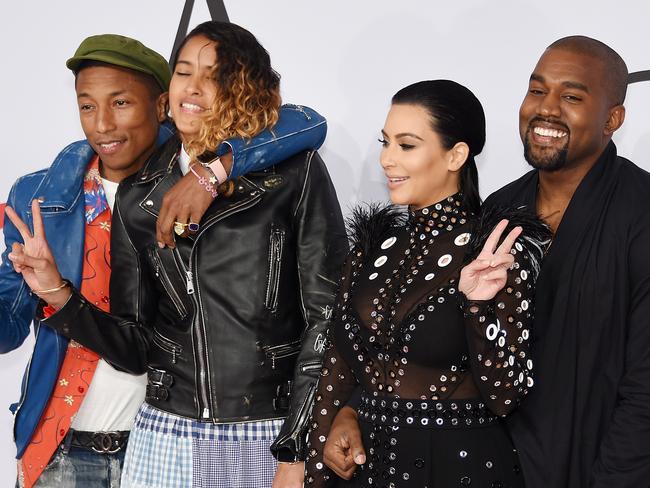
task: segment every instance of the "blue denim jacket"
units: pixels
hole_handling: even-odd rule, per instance
[[[69,340],[46,326],[41,326],[35,315],[38,301],[20,275],[15,272],[7,256],[14,242],[22,242],[21,235],[9,220],[5,218],[4,235],[6,248],[0,266],[0,354],[20,347],[28,333],[33,320],[36,338],[33,352],[23,377],[20,400],[9,408],[14,414],[14,436],[17,448],[17,458],[21,457],[33,434],[55,385]],[[30,227],[32,226],[31,201],[35,198],[42,197],[41,211],[46,235],[61,274],[79,288],[81,282],[85,225],[84,212],[83,180],[87,165],[95,154],[87,141],[78,141],[67,146],[56,158],[50,167],[19,178],[12,187],[7,202]],[[266,130],[249,140],[235,139],[224,142],[218,151],[222,153],[230,148],[233,153],[232,178],[254,170],[260,170],[279,162],[300,151],[320,147],[326,136],[326,120],[307,106],[284,105],[280,113],[280,119],[272,130]],[[157,144],[162,144],[173,132],[168,126],[161,126]]]

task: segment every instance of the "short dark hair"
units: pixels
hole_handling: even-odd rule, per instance
[[[622,104],[625,100],[628,82],[628,69],[622,57],[614,50],[603,42],[586,36],[578,35],[574,35],[559,39],[549,45],[547,49],[558,49],[565,50],[597,59],[603,64],[603,83],[606,87],[613,106]]]
[[[163,92],[159,84],[153,76],[136,70],[96,60],[85,60],[80,64],[78,68],[73,71],[75,78],[75,87],[79,73],[86,68],[97,67],[106,67],[123,70],[127,71],[146,85],[151,96],[152,101],[153,100],[157,99]]]
[[[392,97],[392,104],[406,104],[419,106],[427,110],[430,116],[432,129],[439,135],[444,148],[448,150],[461,141],[466,143],[469,148],[469,156],[461,171],[460,180],[460,190],[463,194],[463,202],[471,212],[475,213],[479,211],[481,200],[479,192],[477,167],[474,159],[483,149],[486,137],[486,122],[483,108],[477,97],[466,87],[450,80],[429,80],[415,83],[400,90]]]

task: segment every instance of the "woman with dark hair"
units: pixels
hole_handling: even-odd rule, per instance
[[[414,83],[395,94],[383,129],[381,160],[393,204],[409,206],[406,214],[394,206],[357,208],[351,222],[352,249],[346,261],[313,411],[308,441],[307,486],[335,485],[352,475],[353,469],[328,470],[323,454],[327,444],[334,443],[343,456],[352,456],[345,436],[328,439],[332,422],[340,408],[357,418],[368,459],[356,459],[361,468],[349,486],[438,488],[456,486],[523,487],[512,444],[500,418],[514,409],[533,384],[529,345],[533,289],[547,231],[541,224],[514,211],[481,215],[475,156],[482,151],[485,140],[485,116],[480,103],[470,90],[452,81],[437,80]]]
[[[106,314],[63,285],[53,263],[45,263],[34,289],[58,311],[43,321],[127,371],[148,374],[147,397],[134,422],[123,470],[122,488],[302,486],[307,423],[323,352],[322,344],[334,299],[336,280],[347,249],[344,226],[335,191],[323,162],[314,150],[291,155],[292,137],[279,142],[275,136],[281,103],[279,81],[267,53],[251,33],[236,25],[213,21],[199,25],[187,36],[174,61],[169,93],[170,112],[178,132],[136,174],[122,183],[116,198],[111,247],[111,310],[120,316]],[[174,227],[177,238],[173,246],[165,246],[156,235],[156,218],[167,197],[183,178],[195,178],[214,199],[203,216],[176,213]],[[243,166],[257,170],[231,181],[223,181],[224,169],[212,150],[225,144],[248,154]],[[292,109],[309,120],[316,113],[298,105]],[[280,164],[258,171],[285,154]],[[35,223],[41,217],[35,204]]]

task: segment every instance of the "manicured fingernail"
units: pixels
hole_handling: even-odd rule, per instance
[[[157,243],[159,248],[161,248],[161,249],[165,247],[165,244],[162,242],[158,241],[158,243]]]
[[[362,455],[360,454],[356,456],[355,459],[356,464],[360,464],[358,465],[365,463],[365,459],[366,460],[364,455]]]

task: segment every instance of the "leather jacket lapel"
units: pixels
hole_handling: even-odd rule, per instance
[[[241,177],[236,181],[235,192],[229,197],[217,197],[207,210],[200,222],[201,226],[200,231],[197,237],[199,236],[214,223],[232,214],[257,204],[261,199],[261,197],[265,190],[246,177]]]
[[[151,190],[146,195],[144,199],[140,201],[139,206],[145,211],[157,218],[161,209],[163,197],[182,177],[180,170],[177,164],[171,169],[171,171],[157,181],[156,181]]]

